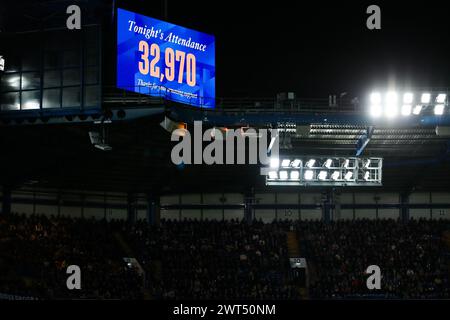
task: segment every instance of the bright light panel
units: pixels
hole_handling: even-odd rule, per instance
[[[423,93],[421,97],[421,103],[427,104],[430,103],[431,99],[431,94],[429,93]]]
[[[332,164],[332,159],[327,159],[324,164],[325,167],[330,168]]]
[[[286,171],[280,171],[279,174],[281,180],[285,180],[288,179],[288,172]]]
[[[352,179],[353,174],[354,173],[350,171],[346,173],[345,176],[345,180],[349,180]]]
[[[290,160],[288,159],[283,159],[281,165],[283,167],[289,167],[290,163]]]
[[[293,180],[299,180],[300,174],[300,172],[298,171],[294,171],[296,170],[290,172],[290,179]]]
[[[320,171],[318,175],[318,179],[321,180],[325,180],[327,176],[327,171]]]
[[[315,159],[311,159],[306,162],[306,166],[310,168],[313,167],[316,161]]]
[[[366,173],[365,171],[364,180],[367,180],[365,181],[369,180],[370,176],[370,172],[368,170]]]
[[[441,94],[443,93],[439,94],[436,98],[436,102],[440,104],[444,104],[446,99],[446,94]]]
[[[413,114],[415,115],[419,115],[422,109],[422,106],[420,105],[416,105],[413,110]]]
[[[337,180],[339,178],[340,172],[338,171],[334,171],[331,176],[331,177],[333,180]]]
[[[444,105],[442,104],[437,104],[439,105],[435,105],[434,110],[434,114],[437,115],[442,115],[444,112]]]
[[[412,106],[410,105],[403,105],[401,110],[401,114],[404,116],[408,116],[410,115],[412,110]]]
[[[273,168],[278,168],[279,166],[279,159],[277,158],[271,158],[270,161],[270,167]]]
[[[305,180],[312,180],[313,178],[313,176],[314,174],[312,170],[306,170],[304,176]]]
[[[350,162],[349,159],[346,159],[343,164],[343,167],[348,168]]]
[[[403,103],[408,104],[412,104],[413,100],[413,94],[411,93],[404,93],[403,99]]]
[[[364,165],[365,168],[368,168],[370,166],[371,162],[370,158],[369,160],[368,158]]]
[[[388,92],[386,95],[386,99],[385,114],[387,117],[392,118],[396,116],[398,112],[397,99],[397,93],[395,92]]]
[[[291,163],[292,167],[297,168],[299,168],[301,163],[301,160],[299,159],[295,159],[294,161],[293,159],[292,165]]]
[[[277,171],[269,171],[268,175],[269,177],[269,179],[277,179],[278,177]]]
[[[376,105],[380,105],[381,101],[381,97],[380,93],[376,92],[375,92],[370,95],[370,100],[371,104]]]

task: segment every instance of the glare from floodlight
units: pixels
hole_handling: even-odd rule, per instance
[[[410,105],[403,105],[401,110],[401,114],[404,116],[408,116],[410,115],[412,110],[412,106]]]
[[[413,94],[411,93],[404,93],[403,99],[403,103],[408,104],[412,104],[413,100]]]
[[[311,159],[307,161],[306,166],[306,167],[310,167],[309,168],[313,167],[316,161],[315,159]]]
[[[291,166],[295,168],[299,168],[301,164],[301,160],[299,159],[294,159],[291,164]]]
[[[350,171],[346,173],[345,176],[345,180],[351,180],[353,176],[353,172]]]
[[[304,176],[305,180],[312,180],[313,178],[314,172],[311,170],[306,170]]]
[[[437,104],[439,105],[435,105],[434,110],[434,114],[437,115],[442,115],[444,112],[444,105],[442,104]]]
[[[269,171],[268,175],[269,177],[269,179],[277,179],[278,177],[277,171]]]
[[[325,180],[327,176],[327,171],[320,171],[318,175],[318,179],[321,180]]]
[[[397,93],[395,92],[388,92],[386,96],[386,102],[385,111],[385,115],[390,118],[392,118],[396,116],[398,112],[397,99]]]
[[[299,180],[300,176],[300,172],[295,170],[294,170],[290,172],[290,179],[293,180]]]
[[[369,160],[368,158],[364,165],[365,168],[368,168],[370,166],[371,162],[370,158]]]
[[[413,114],[415,115],[419,115],[422,109],[422,105],[416,105],[413,110]]]
[[[431,99],[431,94],[429,93],[423,93],[421,97],[421,103],[427,104],[430,103]]]
[[[332,159],[327,159],[324,164],[325,167],[330,168],[332,164],[333,160],[332,162]]]
[[[270,161],[270,167],[273,168],[278,168],[279,166],[279,159],[277,158],[271,158]]]
[[[370,100],[371,104],[375,105],[379,105],[381,102],[381,97],[380,93],[376,92],[375,92],[370,95]]]
[[[367,180],[365,181],[369,180],[370,176],[370,172],[368,171],[366,171],[364,176],[364,180]]]
[[[331,177],[333,180],[337,180],[339,178],[340,172],[338,171],[334,171],[331,176]]]
[[[446,99],[446,94],[440,93],[442,94],[439,94],[436,98],[436,102],[440,104],[444,104]]]
[[[374,117],[380,117],[382,114],[382,106],[377,104],[378,105],[371,105],[370,108],[370,114]]]
[[[289,167],[290,163],[290,160],[288,159],[283,159],[281,165],[283,167]]]
[[[281,180],[285,180],[288,179],[288,172],[286,171],[280,171],[279,174]]]

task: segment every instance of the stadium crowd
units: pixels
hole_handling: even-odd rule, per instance
[[[302,254],[308,261],[310,278],[309,293],[313,299],[364,298],[374,293],[367,289],[365,269],[370,265],[379,265],[382,275],[382,288],[376,292],[378,298],[450,298],[448,249],[441,237],[443,232],[450,229],[449,222],[432,220],[411,221],[405,224],[395,220],[356,220],[325,223],[321,221],[303,221],[297,222],[279,221],[265,224],[257,220],[250,224],[240,221],[210,221],[206,220],[162,221],[159,226],[152,226],[143,221],[132,223],[125,222],[37,215],[25,216],[15,215],[0,216],[0,293],[42,299],[141,299],[148,297],[159,299],[299,299],[299,291],[290,271],[286,231],[296,229]],[[82,271],[82,290],[67,290],[67,265],[79,265]],[[123,258],[132,255],[139,263],[144,273],[126,264]]]
[[[450,230],[449,221],[427,220],[411,220],[407,223],[391,220],[361,220],[332,222],[328,224],[321,222],[297,222],[297,232],[304,251],[315,273],[310,289],[311,298],[356,298],[369,297],[375,293],[375,297],[389,298],[412,299],[450,298],[450,287],[448,246],[442,241],[442,233],[446,230]],[[372,291],[367,288],[366,281],[368,276],[365,271],[369,265],[378,265],[381,270],[381,289]]]

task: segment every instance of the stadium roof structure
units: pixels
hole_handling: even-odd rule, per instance
[[[104,106],[114,116],[120,111],[126,114],[106,125],[108,141],[112,147],[111,151],[102,151],[94,148],[89,139],[89,131],[100,129],[98,122],[88,116],[86,121],[69,121],[53,124],[28,124],[26,119],[17,126],[0,126],[0,142],[2,147],[0,184],[13,186],[30,185],[40,187],[139,192],[161,192],[193,191],[216,192],[245,191],[250,188],[265,189],[264,177],[259,175],[259,165],[192,165],[176,166],[171,161],[170,155],[173,144],[170,140],[170,134],[159,125],[165,116],[191,124],[195,120],[202,120],[211,126],[223,125],[232,127],[247,126],[258,128],[270,126],[291,126],[289,150],[280,150],[289,154],[336,156],[355,156],[363,138],[370,134],[370,139],[362,154],[368,157],[383,157],[383,190],[401,190],[408,192],[418,189],[431,190],[447,190],[450,186],[449,138],[436,134],[436,124],[428,118],[430,125],[421,125],[422,118],[410,124],[404,122],[398,125],[394,123],[370,123],[363,111],[344,103],[339,107],[330,107],[327,100],[301,100],[296,107],[276,107],[276,101],[267,99],[263,104],[255,99],[222,101],[215,110],[205,110],[163,101],[152,98],[122,101],[112,97],[105,97]],[[130,118],[126,115],[142,110],[142,115]]]

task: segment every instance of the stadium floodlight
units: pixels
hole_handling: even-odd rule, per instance
[[[288,172],[286,171],[280,171],[279,174],[281,180],[285,180],[288,179]]]
[[[413,93],[407,92],[409,93],[404,93],[403,98],[403,103],[408,105],[412,104],[414,98]]]
[[[300,176],[300,172],[296,170],[294,170],[290,172],[290,179],[293,180],[299,180]]]
[[[426,104],[430,103],[431,99],[431,94],[429,93],[423,93],[421,97],[421,103]]]
[[[404,116],[408,116],[410,115],[412,110],[412,106],[410,105],[403,105],[401,110],[401,114]]]
[[[372,92],[374,93],[371,93],[370,97],[370,101],[372,105],[380,105],[381,103],[381,94],[377,92]]]
[[[438,94],[438,96],[436,98],[436,102],[439,104],[444,104],[446,99],[446,94],[440,93],[442,94]]]
[[[396,116],[398,112],[397,99],[397,93],[395,92],[388,92],[386,95],[385,115],[390,118],[392,118]]]
[[[369,180],[370,176],[370,172],[368,171],[366,171],[364,175],[364,180],[367,180],[365,181]]]
[[[345,160],[342,166],[346,168],[348,168],[350,161],[349,159],[345,159]]]
[[[370,108],[370,114],[374,117],[380,117],[382,114],[382,106],[380,105],[371,105]]]
[[[299,168],[301,164],[301,160],[299,159],[294,159],[291,164],[291,166],[295,168]]]
[[[327,177],[327,171],[320,171],[318,175],[318,179],[321,180],[325,180]]]
[[[370,166],[371,162],[371,160],[370,159],[366,159],[368,160],[364,163],[364,167],[367,168]]]
[[[290,159],[283,159],[281,165],[283,167],[289,167],[290,163],[291,163]]]
[[[422,105],[416,105],[413,110],[413,114],[415,115],[419,115],[422,109]]]
[[[345,180],[351,180],[353,176],[353,172],[352,171],[348,171],[345,175]]]
[[[306,162],[306,167],[312,168],[314,165],[316,161],[315,159],[311,159]]]
[[[306,170],[304,176],[305,180],[312,180],[313,178],[314,173],[313,170]]]
[[[340,174],[340,172],[338,171],[334,171],[331,176],[331,177],[333,180],[337,180],[339,178]]]
[[[442,104],[437,104],[436,106],[435,104],[434,110],[434,114],[437,115],[443,115],[444,111],[444,105]]]
[[[271,158],[270,161],[270,167],[273,168],[278,168],[279,166],[279,158]]]
[[[327,159],[324,164],[325,167],[330,168],[333,162],[333,160],[331,159]]]
[[[269,179],[276,179],[278,178],[278,174],[277,171],[269,171],[268,173]]]

